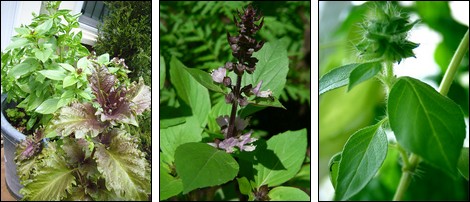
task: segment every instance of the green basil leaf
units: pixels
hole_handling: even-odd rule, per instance
[[[213,91],[222,93],[226,94],[226,93],[221,87],[214,83],[210,74],[209,73],[198,69],[190,68],[185,67],[184,69],[200,84],[207,88],[208,89]]]
[[[17,79],[24,75],[25,75],[31,72],[35,71],[38,66],[37,63],[37,61],[33,59],[27,59],[21,63],[14,66],[8,73],[9,76],[14,78]]]
[[[62,68],[71,72],[74,72],[75,70],[75,69],[72,65],[65,63],[59,63],[59,64]]]
[[[52,98],[45,101],[40,105],[36,108],[36,112],[43,114],[51,114],[57,110],[58,108],[58,103],[60,99],[56,98]]]
[[[65,75],[64,71],[58,70],[42,70],[37,72],[41,73],[44,76],[50,79],[55,80],[62,80],[66,77],[66,73]]]
[[[36,58],[40,60],[44,63],[45,62],[50,58],[53,51],[53,50],[49,48],[47,49],[41,50],[37,49],[35,52],[35,54]]]
[[[201,135],[203,130],[199,125],[197,117],[192,116],[187,118],[183,124],[176,125],[166,128],[160,130],[160,148],[164,156],[171,161],[175,160],[174,159],[175,151],[177,147],[185,143],[192,142],[198,142],[202,139]]]
[[[458,169],[461,175],[468,181],[469,179],[469,149],[468,147],[466,148],[462,148],[461,154],[459,158],[458,167]]]
[[[310,198],[308,194],[298,188],[292,187],[278,186],[280,187],[276,187],[269,191],[268,195],[270,199],[270,201],[310,201]]]
[[[98,56],[97,61],[100,65],[107,65],[109,62],[109,55],[110,54],[106,53],[105,54]]]
[[[320,95],[331,90],[347,85],[349,83],[349,79],[350,73],[360,64],[354,63],[356,64],[350,64],[339,67],[332,70],[327,73],[320,78],[319,83],[319,93]]]
[[[166,68],[164,58],[163,56],[160,56],[160,84],[159,89],[162,90],[164,86],[166,75]]]
[[[15,28],[15,31],[19,34],[23,35],[27,35],[31,33],[29,29],[26,27],[17,27],[19,28]]]
[[[336,189],[337,180],[339,168],[339,163],[341,159],[341,152],[339,152],[332,157],[329,162],[329,174],[330,180],[334,188]]]
[[[370,63],[364,63],[359,65],[350,73],[349,80],[348,91],[349,91],[355,86],[375,76],[382,68],[381,63],[377,62],[374,62]]]
[[[336,200],[347,200],[356,194],[368,184],[376,174],[378,170],[384,162],[387,152],[387,137],[381,125],[384,122],[382,121],[374,125],[362,129],[353,134],[347,141],[341,154],[341,159],[339,163],[339,167],[336,185],[335,196]]]
[[[63,81],[63,87],[65,88],[69,86],[71,86],[78,82],[78,79],[76,78],[72,75],[69,75],[65,77]]]
[[[160,200],[165,200],[182,192],[183,189],[182,180],[174,177],[169,174],[164,167],[164,163],[160,162],[160,189],[159,188],[160,197],[159,195]]]
[[[196,81],[185,69],[187,69],[176,57],[172,57],[170,64],[170,74],[172,83],[176,90],[179,97],[187,104],[191,107],[193,113],[198,119],[203,128],[207,123],[207,116],[209,113],[211,108],[210,101],[209,93],[207,89]]]
[[[19,38],[13,41],[5,48],[4,52],[6,52],[12,49],[23,47],[27,45],[31,45],[32,43],[27,39],[23,38]]]
[[[464,116],[462,111],[458,105],[448,98],[440,94],[430,86],[416,79],[409,77],[402,77],[394,84],[389,95],[388,106],[389,122],[399,144],[409,151],[417,154],[432,165],[440,169],[453,177],[457,177],[457,163],[466,134]]]
[[[194,142],[184,144],[178,147],[175,152],[175,164],[176,170],[183,183],[183,195],[195,189],[212,186],[219,185],[234,179],[238,173],[239,169],[239,165],[232,156],[223,150],[219,150],[205,143],[198,143]]]
[[[54,19],[50,19],[48,20],[47,20],[41,24],[36,27],[35,29],[35,33],[38,35],[44,34],[45,33],[51,29],[52,28],[53,20]]]

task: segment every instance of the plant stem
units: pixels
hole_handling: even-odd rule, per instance
[[[469,32],[467,29],[467,31],[458,47],[458,48],[451,60],[451,61],[447,69],[439,88],[439,93],[445,96],[446,96],[449,90],[459,65],[460,64],[463,57],[468,49],[469,45]]]
[[[240,96],[240,89],[242,76],[241,75],[237,75],[237,83],[233,92],[234,96],[232,103],[232,107],[231,114],[230,118],[228,131],[227,136],[227,138],[233,137],[234,135],[235,122],[237,107],[238,103],[238,99]]]
[[[461,61],[469,46],[469,32],[468,29],[464,36],[448,67],[439,88],[439,93],[444,96],[446,96],[448,92],[454,78],[459,65]],[[401,200],[405,191],[410,183],[411,179],[411,175],[415,170],[420,161],[420,157],[412,153],[409,159],[409,167],[405,166],[403,168],[403,173],[401,177],[399,185],[396,192],[393,200],[396,201]]]

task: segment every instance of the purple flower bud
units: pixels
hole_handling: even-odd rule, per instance
[[[224,78],[226,75],[226,69],[224,67],[220,67],[216,70],[212,71],[211,75],[213,80],[218,83],[222,83]]]
[[[238,100],[240,107],[243,107],[247,105],[248,103],[248,101],[246,97],[241,96]]]
[[[256,95],[258,95],[260,89],[263,82],[262,79],[257,85],[256,87],[252,89],[252,93]]]
[[[229,77],[224,77],[223,82],[223,84],[227,87],[231,86],[231,78]]]
[[[231,62],[227,62],[224,67],[228,70],[231,71],[233,68],[233,63]]]
[[[246,96],[250,96],[252,93],[251,94],[252,88],[252,84],[248,84],[250,85],[244,86],[241,90],[241,92],[245,93]]]
[[[225,95],[225,101],[227,104],[231,104],[233,101],[234,97],[233,92],[228,93],[230,94]]]
[[[245,65],[238,63],[236,66],[236,70],[235,72],[236,74],[241,76],[242,75],[243,75],[245,69]]]

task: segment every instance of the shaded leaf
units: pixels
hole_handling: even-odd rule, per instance
[[[380,62],[375,62],[371,63],[365,63],[358,65],[355,69],[351,71],[349,78],[349,80],[348,91],[349,91],[355,86],[375,76],[380,71],[382,67]]]
[[[347,85],[348,86],[350,73],[359,65],[361,64],[350,64],[339,67],[332,70],[327,73],[320,78],[319,85],[319,93],[320,95],[331,90]]]
[[[469,148],[462,148],[461,154],[459,158],[458,167],[459,172],[468,182],[469,178]]]
[[[175,162],[176,170],[183,183],[183,195],[197,188],[219,185],[234,179],[239,171],[239,166],[236,160],[224,151],[215,148],[205,143],[186,143],[178,147],[175,152]]]
[[[161,200],[165,200],[182,192],[183,188],[182,181],[181,179],[178,179],[170,175],[163,167],[164,163],[160,162],[160,172],[159,170],[160,176],[160,187],[159,192],[160,194],[159,199]]]
[[[339,163],[341,159],[341,152],[339,152],[332,157],[329,162],[329,174],[330,180],[333,186],[333,188],[336,188],[338,174],[339,168]]]

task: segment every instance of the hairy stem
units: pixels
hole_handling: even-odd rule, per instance
[[[458,67],[461,61],[469,46],[469,32],[468,29],[464,36],[448,67],[439,88],[439,93],[444,96],[446,96],[448,92],[456,73]],[[403,195],[411,181],[411,175],[415,170],[420,161],[420,157],[412,153],[409,158],[409,166],[403,166],[403,173],[401,177],[399,185],[396,192],[393,201],[397,201],[402,199]]]
[[[232,107],[231,114],[230,118],[228,131],[227,136],[227,138],[233,137],[234,135],[235,122],[237,107],[238,103],[238,99],[240,96],[240,89],[242,76],[238,75],[237,76],[237,83],[233,92],[234,96],[232,103]]]

